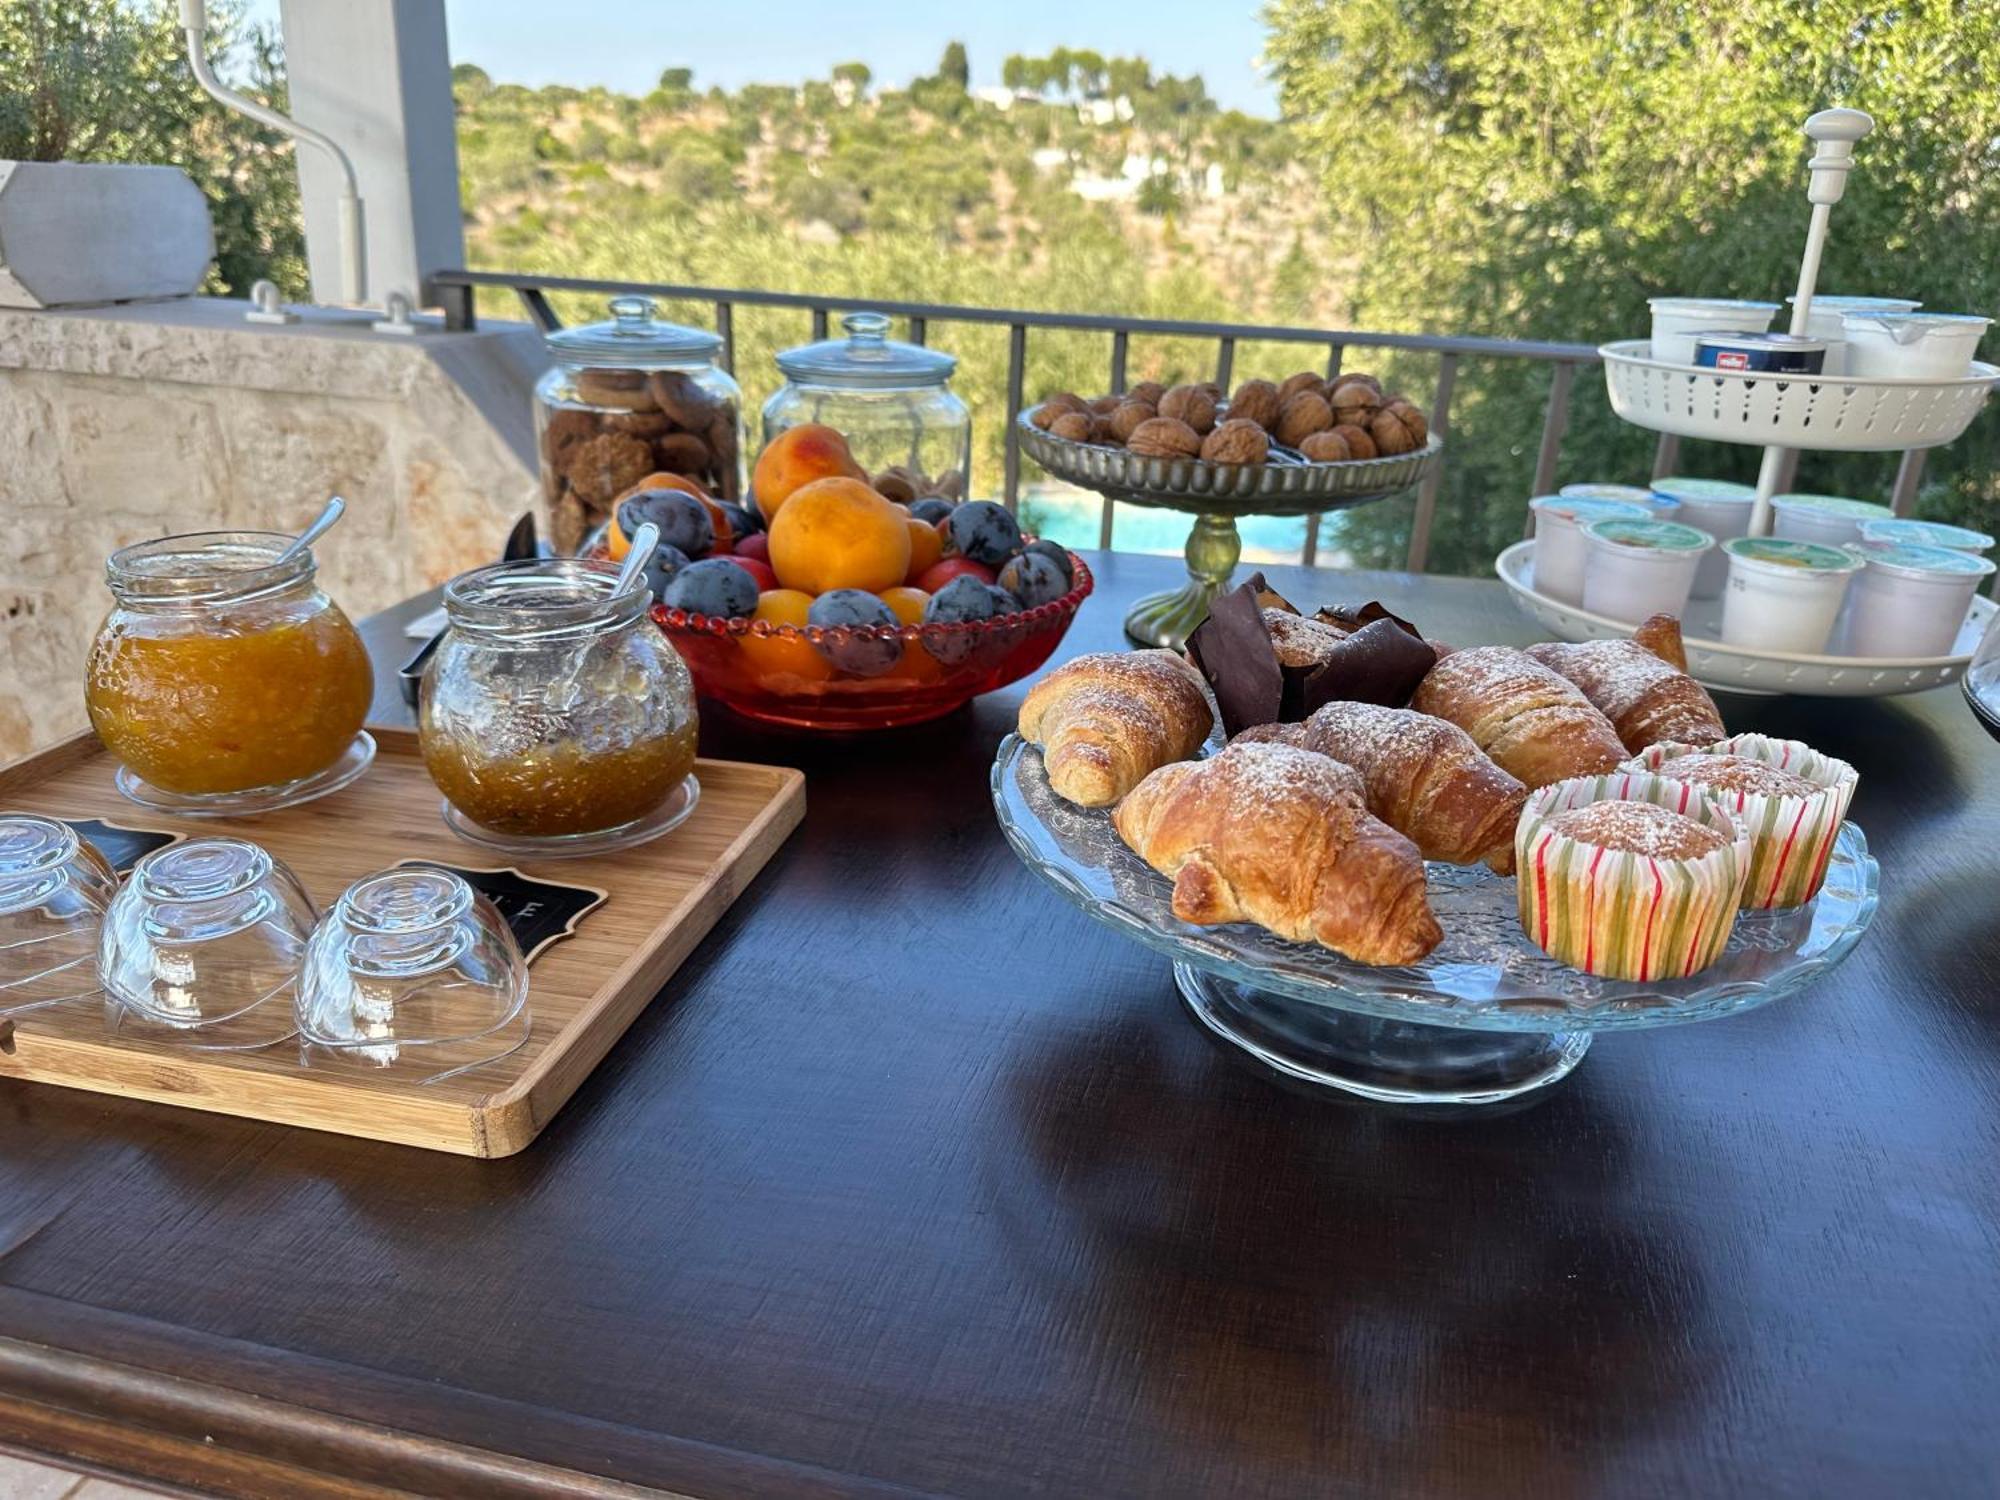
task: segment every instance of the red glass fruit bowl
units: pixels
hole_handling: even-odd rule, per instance
[[[833,730],[879,729],[920,722],[945,715],[974,697],[1022,679],[1049,659],[1095,584],[1087,565],[1071,552],[1074,586],[1058,600],[992,620],[960,624],[853,627],[794,626],[700,615],[656,605],[652,615],[687,662],[700,694],[751,718],[805,728]],[[849,669],[841,660],[879,659],[884,653],[876,643],[894,642],[898,651],[892,666],[869,675]]]

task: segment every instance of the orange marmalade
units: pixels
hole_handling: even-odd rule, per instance
[[[691,720],[662,735],[614,748],[591,749],[572,739],[537,745],[513,754],[497,754],[471,736],[427,736],[422,742],[426,766],[437,786],[454,807],[484,828],[515,837],[546,837],[595,832],[619,827],[653,813],[693,769],[696,758],[696,725]]]
[[[117,603],[91,646],[85,700],[98,737],[130,770],[158,789],[182,795],[224,794],[282,785],[320,774],[338,761],[362,726],[372,697],[373,675],[365,648],[347,616],[314,586],[311,555],[275,565],[276,554],[289,539],[253,533],[208,533],[143,544],[114,554],[108,572]]]

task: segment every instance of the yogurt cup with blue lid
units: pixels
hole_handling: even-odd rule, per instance
[[[1669,476],[1653,481],[1654,492],[1675,501],[1679,507],[1673,519],[1708,533],[1719,541],[1748,534],[1756,494],[1752,486],[1729,481],[1694,477]],[[1727,575],[1727,560],[1718,547],[1707,554],[1698,568],[1691,596],[1702,600],[1720,595]]]
[[[1864,521],[1861,528],[1862,540],[1936,547],[1981,555],[1995,548],[1995,538],[1982,532],[1949,524],[1908,518],[1892,518]]]
[[[1570,499],[1586,498],[1619,501],[1649,507],[1655,497],[1649,488],[1619,483],[1599,482],[1581,482],[1561,486],[1557,493],[1560,497]]]
[[[1846,497],[1805,493],[1775,495],[1771,502],[1775,516],[1774,532],[1778,537],[1837,546],[1860,540],[1862,524],[1868,521],[1893,519],[1893,512],[1887,505]]]
[[[1827,649],[1852,579],[1863,564],[1850,552],[1838,546],[1775,537],[1739,537],[1723,543],[1727,580],[1723,595],[1721,632],[1724,643],[1752,650],[1786,654],[1819,655]]]
[[[1646,520],[1652,514],[1645,505],[1620,499],[1562,495],[1536,497],[1529,502],[1535,517],[1534,585],[1538,591],[1562,603],[1574,605],[1582,603],[1587,545],[1581,527],[1588,522],[1607,519]]]
[[[1653,481],[1652,491],[1683,503],[1730,504],[1750,505],[1755,500],[1755,491],[1752,486],[1730,481],[1691,477],[1669,476]]]

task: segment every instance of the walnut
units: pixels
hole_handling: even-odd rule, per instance
[[[1141,456],[1169,458],[1194,457],[1201,451],[1202,436],[1184,421],[1164,415],[1141,423],[1132,433],[1127,442],[1130,451]]]
[[[1093,441],[1096,425],[1093,413],[1077,411],[1065,411],[1054,418],[1047,430],[1052,436],[1070,441],[1086,443]]]
[[[1219,405],[1223,400],[1225,393],[1222,387],[1218,382],[1211,380],[1195,383],[1197,388],[1206,392],[1214,402]]]
[[[962,497],[965,489],[965,477],[958,469],[951,469],[927,480],[923,488],[923,493],[956,500]]]
[[[654,469],[651,444],[630,435],[607,432],[578,445],[571,453],[566,472],[571,487],[586,505],[604,505]]]
[[[575,446],[597,435],[601,419],[597,414],[569,408],[559,408],[550,412],[547,425],[542,436],[542,449],[553,466],[564,467]]]
[[[886,468],[874,476],[871,487],[889,501],[907,504],[918,497],[924,480],[922,475],[914,473],[905,466],[897,465]]]
[[[1306,458],[1315,462],[1330,463],[1347,461],[1355,457],[1340,429],[1334,428],[1310,434],[1298,446],[1298,451]]]
[[[1380,454],[1386,456],[1412,452],[1424,445],[1427,434],[1427,425],[1421,415],[1408,402],[1396,402],[1382,408],[1369,424],[1368,430]]]
[[[1367,430],[1357,426],[1342,424],[1330,429],[1345,440],[1351,458],[1357,460],[1370,459],[1378,456],[1377,446]]]
[[[1229,418],[1248,420],[1256,423],[1268,433],[1276,424],[1282,404],[1279,398],[1277,387],[1268,381],[1254,379],[1241,383],[1231,398],[1226,409]]]
[[[1419,448],[1426,443],[1429,435],[1428,420],[1421,409],[1401,396],[1390,396],[1384,404],[1384,410],[1395,412],[1414,437]]]
[[[700,437],[687,433],[676,433],[660,438],[654,447],[661,467],[667,471],[689,476],[705,475],[710,469],[712,457],[708,444]]]
[[[1112,412],[1107,420],[1108,430],[1113,441],[1123,443],[1129,440],[1133,431],[1140,425],[1158,415],[1156,405],[1136,399],[1128,399]]]
[[[1306,436],[1333,426],[1333,414],[1326,400],[1315,391],[1302,390],[1287,400],[1282,406],[1274,435],[1281,444],[1295,448]]]
[[[1268,455],[1268,435],[1261,423],[1245,418],[1237,418],[1222,422],[1204,440],[1200,449],[1200,457],[1213,462],[1240,465],[1264,463]]]
[[[1214,426],[1216,414],[1216,401],[1204,387],[1184,384],[1168,390],[1157,405],[1160,417],[1182,422],[1199,435],[1208,433]]]
[[[1044,399],[1031,414],[1031,423],[1044,430],[1050,430],[1055,420],[1066,413],[1088,413],[1087,404],[1074,394],[1067,392],[1059,392]]]
[[[686,372],[674,370],[653,371],[648,380],[648,386],[654,400],[665,414],[683,431],[700,433],[710,426],[722,404]]]
[[[1379,398],[1383,395],[1384,389],[1378,378],[1368,372],[1354,371],[1341,374],[1329,383],[1329,392],[1349,383],[1359,383],[1373,390]]]
[[[1316,394],[1324,394],[1324,381],[1317,373],[1310,371],[1299,371],[1288,377],[1278,387],[1280,406],[1302,391],[1310,391]]]
[[[1120,394],[1109,394],[1094,399],[1087,404],[1094,415],[1108,416],[1126,399]]]
[[[1141,381],[1123,393],[1126,401],[1141,401],[1156,408],[1168,389],[1160,381]]]
[[[1345,377],[1331,389],[1328,398],[1337,423],[1366,427],[1382,405],[1382,395],[1378,388],[1365,378]]]

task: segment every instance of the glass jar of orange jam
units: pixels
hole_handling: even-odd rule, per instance
[[[692,681],[677,651],[647,617],[650,594],[643,580],[619,593],[614,568],[573,558],[505,563],[460,576],[444,592],[449,626],[426,671],[419,703],[419,735],[426,766],[447,801],[447,822],[468,839],[503,849],[528,851],[621,847],[666,831],[693,807],[697,724]]]
[[[264,809],[327,791],[364,770],[374,746],[360,731],[372,698],[373,676],[367,652],[351,622],[315,583],[316,564],[309,550],[283,563],[276,561],[292,537],[260,532],[209,532],[164,538],[119,550],[107,562],[107,580],[116,602],[95,637],[87,662],[86,703],[95,731],[122,764],[120,788],[146,804],[195,810]]]

